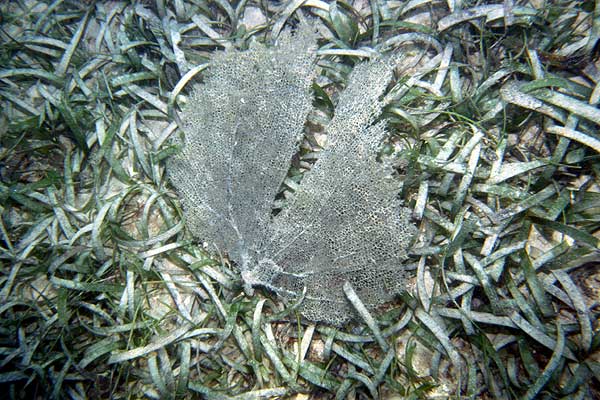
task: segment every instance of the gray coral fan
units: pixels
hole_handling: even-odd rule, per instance
[[[247,287],[260,286],[269,288],[286,300],[296,301],[304,297],[299,309],[307,319],[340,325],[353,316],[352,308],[342,289],[345,282],[349,282],[365,305],[371,309],[391,299],[406,286],[406,273],[402,264],[416,229],[410,221],[410,213],[397,197],[398,185],[391,177],[391,171],[376,159],[382,140],[386,135],[385,123],[375,121],[382,108],[381,96],[392,77],[392,68],[384,61],[373,61],[358,65],[350,75],[347,87],[341,95],[333,117],[326,129],[328,144],[311,170],[307,172],[294,196],[280,213],[273,217],[274,202],[303,134],[303,128],[312,103],[311,85],[315,74],[316,38],[309,28],[301,26],[296,34],[284,31],[274,47],[254,43],[248,51],[227,51],[216,55],[204,84],[196,86],[182,115],[185,136],[180,153],[169,160],[168,172],[182,199],[188,225],[193,234],[227,252],[240,268]]]

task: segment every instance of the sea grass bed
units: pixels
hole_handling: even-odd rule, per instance
[[[196,0],[113,2],[20,0],[0,3],[0,385],[6,398],[122,398],[459,399],[588,399],[600,396],[600,336],[598,328],[600,211],[600,75],[598,61],[600,7],[589,1],[348,1],[202,1]],[[254,41],[271,46],[281,34],[310,22],[316,31],[315,74],[310,86],[311,107],[272,212],[283,212],[328,144],[327,129],[356,66],[404,52],[383,95],[385,106],[375,122],[384,120],[387,130],[377,158],[398,185],[397,197],[409,211],[417,232],[402,267],[407,275],[406,290],[376,309],[365,306],[351,284],[342,286],[354,319],[341,327],[304,320],[301,305],[259,285],[249,291],[228,252],[189,229],[180,196],[168,176],[168,163],[181,152],[177,140],[185,123],[182,113],[190,104],[192,87],[207,80],[216,52],[249,49]]]

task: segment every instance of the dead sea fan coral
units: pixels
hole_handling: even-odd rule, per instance
[[[406,286],[406,274],[401,264],[416,230],[409,218],[410,213],[397,197],[398,185],[387,168],[375,158],[387,132],[383,122],[373,122],[383,108],[380,99],[392,76],[392,69],[385,61],[374,61],[358,65],[349,77],[347,88],[341,95],[333,118],[326,129],[328,144],[311,170],[307,172],[293,198],[279,214],[272,216],[273,203],[302,137],[304,122],[311,108],[312,96],[310,88],[314,78],[316,38],[309,28],[301,26],[295,35],[284,31],[273,48],[255,42],[248,51],[228,51],[216,55],[204,84],[196,86],[182,115],[185,135],[181,152],[168,162],[168,172],[181,197],[188,225],[193,234],[227,252],[240,268],[247,287],[265,286],[291,302],[305,295],[299,310],[307,319],[335,324],[345,323],[353,314],[342,288],[348,281],[364,303],[371,308],[388,301]]]

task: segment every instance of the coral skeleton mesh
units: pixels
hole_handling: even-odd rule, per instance
[[[290,302],[302,299],[299,309],[306,319],[340,325],[353,317],[353,309],[343,290],[344,283],[349,282],[365,305],[372,309],[390,300],[405,287],[407,276],[402,263],[416,230],[410,219],[410,212],[398,198],[398,183],[391,177],[392,171],[376,159],[386,131],[384,122],[374,122],[382,109],[381,97],[392,76],[392,68],[385,61],[373,61],[358,65],[350,75],[346,89],[341,93],[333,118],[326,128],[327,145],[310,171],[306,172],[293,197],[277,215],[273,215],[274,202],[303,134],[304,125],[312,104],[311,86],[315,76],[316,37],[309,27],[300,25],[295,34],[285,30],[274,47],[253,43],[247,51],[230,50],[216,54],[205,82],[195,87],[182,114],[184,137],[181,141],[182,151],[168,161],[167,171],[181,198],[189,228],[194,235],[226,252],[239,267],[246,287],[263,286]]]

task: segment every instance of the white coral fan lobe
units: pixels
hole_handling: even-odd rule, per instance
[[[265,286],[287,300],[303,299],[300,310],[307,319],[340,325],[352,317],[352,307],[345,297],[342,287],[347,280],[365,304],[373,308],[389,300],[406,286],[406,273],[402,264],[416,230],[410,219],[410,214],[397,197],[397,184],[389,178],[392,172],[376,159],[381,142],[387,133],[384,122],[373,123],[383,108],[380,99],[392,76],[392,68],[385,61],[374,61],[358,65],[350,76],[347,88],[341,95],[333,118],[326,129],[328,144],[311,170],[306,173],[292,200],[278,215],[272,216],[273,203],[301,138],[304,124],[312,103],[311,85],[314,78],[316,39],[309,27],[300,26],[297,33],[284,32],[274,48],[254,43],[248,51],[231,51],[217,54],[205,83],[196,87],[183,114],[185,138],[182,152],[168,162],[168,172],[182,199],[188,225],[193,234],[227,251],[231,259],[237,263],[246,286]]]

